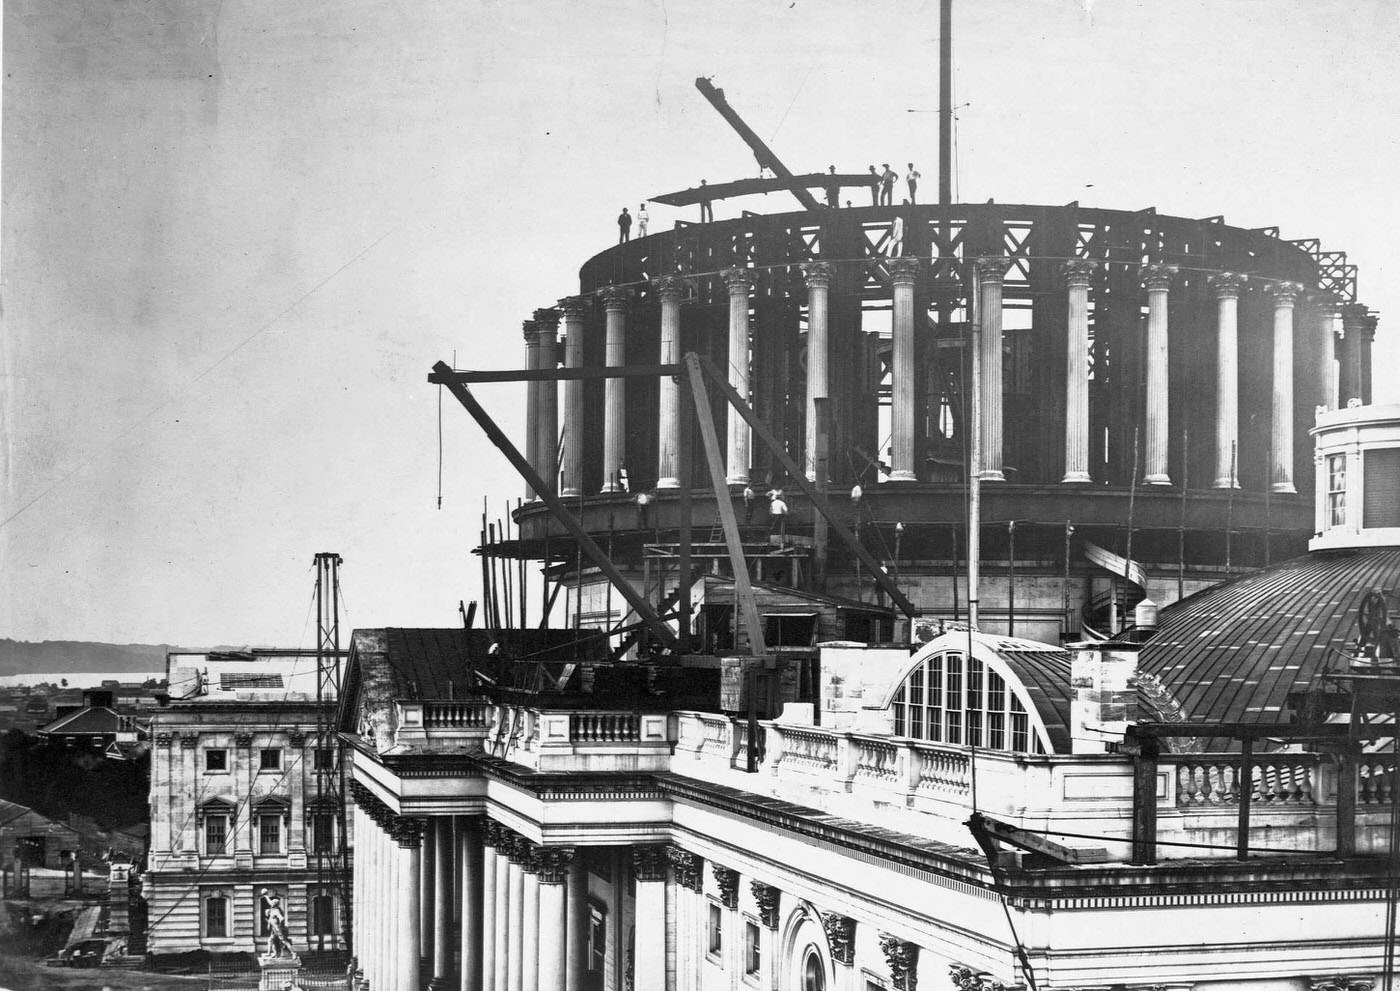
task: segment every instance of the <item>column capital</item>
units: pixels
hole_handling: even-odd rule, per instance
[[[1338,975],[1327,977],[1308,977],[1310,991],[1373,991],[1375,982],[1373,978],[1368,975],[1364,976],[1351,976]]]
[[[1074,287],[1086,287],[1090,284],[1094,270],[1098,267],[1098,263],[1092,259],[1074,258],[1063,263],[1061,270],[1065,277],[1068,285]]]
[[[592,304],[588,296],[582,295],[573,295],[561,298],[557,304],[557,309],[564,318],[578,318],[586,314]]]
[[[665,881],[668,861],[665,846],[659,845],[632,846],[631,855],[633,871],[638,881]]]
[[[528,348],[538,346],[539,340],[539,328],[537,322],[532,319],[522,321],[522,334]]]
[[[1178,270],[1178,266],[1158,263],[1153,263],[1141,266],[1140,273],[1144,286],[1149,292],[1169,290],[1173,279]]]
[[[651,285],[658,297],[662,300],[679,300],[684,298],[689,294],[690,284],[688,280],[678,274],[668,274],[652,280]]]
[[[677,882],[696,893],[703,891],[703,858],[679,847],[672,845],[667,847],[667,857],[675,873]]]
[[[1011,260],[1004,255],[986,255],[977,257],[974,261],[974,269],[978,283],[999,282],[1003,280],[1011,264]]]
[[[917,944],[903,941],[892,935],[880,932],[879,942],[890,970],[893,988],[897,991],[916,991],[917,983],[917,968],[919,949]]]
[[[1285,308],[1292,308],[1304,287],[1298,282],[1281,281],[1273,284],[1270,291],[1274,301],[1276,309]]]
[[[1238,298],[1245,282],[1249,279],[1246,274],[1231,272],[1220,272],[1208,278],[1208,284],[1215,298]]]
[[[528,863],[532,854],[531,849],[534,845],[525,837],[507,829],[508,836],[505,840],[503,850],[507,855],[510,862],[525,867]]]
[[[253,734],[250,732],[237,732],[234,737],[235,746],[239,748],[246,749],[251,748],[253,740]]]
[[[540,331],[547,334],[551,333],[557,328],[561,315],[560,309],[554,308],[538,308],[533,313],[533,319]]]
[[[725,907],[732,910],[738,907],[738,871],[712,863],[712,871],[720,891],[721,900]]]
[[[489,846],[504,852],[503,847],[507,841],[507,835],[509,831],[500,822],[487,818],[482,825],[482,841],[485,846]]]
[[[750,268],[735,267],[723,270],[720,274],[731,296],[746,294],[754,287]]]
[[[920,265],[918,257],[903,256],[890,259],[887,265],[891,282],[896,285],[903,284],[912,285],[917,277]]]
[[[751,880],[751,889],[756,902],[763,925],[770,930],[776,930],[779,925],[779,913],[780,891],[774,886],[768,885],[756,880]]]
[[[1330,318],[1340,315],[1342,302],[1335,294],[1327,292],[1317,292],[1309,294],[1308,299],[1320,315]]]
[[[803,263],[800,267],[803,274],[804,281],[808,289],[817,288],[829,288],[834,274],[833,266],[829,263],[822,261]]]
[[[959,963],[950,963],[949,968],[949,976],[952,984],[961,991],[1007,991],[1010,986],[994,980],[990,973],[976,971],[966,965]]]
[[[179,740],[181,749],[192,749],[197,745],[198,736],[198,732],[184,732],[179,734]]]
[[[539,852],[537,872],[541,883],[552,884],[562,884],[567,881],[569,870],[576,853],[575,847],[550,846],[537,848]]]
[[[849,966],[853,964],[855,947],[854,940],[856,922],[849,917],[836,913],[819,912],[819,914],[831,948],[833,958],[836,962]]]
[[[402,848],[413,848],[420,847],[427,824],[425,819],[411,816],[394,816],[390,825],[389,832],[394,841]]]
[[[611,285],[598,289],[595,294],[602,300],[606,311],[619,311],[625,309],[633,294],[630,288],[622,286]]]
[[[167,732],[157,732],[154,737],[154,742],[156,747],[162,749],[168,749],[171,745],[173,737],[171,733]]]

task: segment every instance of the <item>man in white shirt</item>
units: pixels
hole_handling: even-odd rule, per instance
[[[908,170],[906,178],[909,192],[909,199],[910,203],[917,203],[916,194],[917,184],[921,177],[920,173],[916,170],[912,162],[908,164]]]
[[[636,216],[636,220],[638,227],[638,237],[646,237],[647,231],[649,216],[644,202],[639,205],[639,209]]]

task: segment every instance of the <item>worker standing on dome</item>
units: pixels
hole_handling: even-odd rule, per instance
[[[872,206],[879,206],[879,189],[880,177],[873,164],[869,166],[872,201]]]
[[[700,201],[700,223],[713,222],[712,202],[707,196]],[[706,192],[707,181],[703,178],[700,182],[702,192]]]
[[[898,175],[889,167],[888,163],[884,163],[882,172],[879,179],[879,205],[892,205],[892,193],[893,187]]]
[[[649,217],[646,207],[645,201],[639,205],[639,210],[636,216],[638,228],[638,238],[647,236]]]
[[[619,230],[619,244],[626,242],[630,240],[630,231],[632,224],[632,218],[625,206],[617,219]]]
[[[916,194],[917,186],[921,176],[919,172],[915,169],[914,163],[910,162],[908,168],[906,179],[909,192],[909,203],[917,203]]]

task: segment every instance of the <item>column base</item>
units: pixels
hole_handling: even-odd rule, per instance
[[[680,486],[679,479],[672,477],[659,478],[656,484],[657,490],[670,489],[678,489]]]
[[[581,497],[583,493],[580,489],[572,488],[565,488],[561,490],[559,497],[562,499],[577,498]]]
[[[999,469],[984,469],[979,472],[979,477],[980,481],[1005,482],[1004,472]]]
[[[907,470],[893,470],[889,478],[889,482],[917,482],[917,477],[914,472]]]
[[[611,494],[620,493],[624,491],[620,485],[612,482],[606,482],[600,489],[600,494]]]
[[[439,976],[435,976],[429,981],[426,991],[448,991],[452,983],[449,978]]]
[[[1083,484],[1092,482],[1090,475],[1084,471],[1072,471],[1066,473],[1062,479],[1060,484]]]
[[[1274,482],[1270,489],[1272,493],[1283,494],[1296,494],[1296,487],[1289,481]]]
[[[750,478],[746,475],[731,475],[726,478],[726,483],[730,486],[747,487],[750,483]]]
[[[1237,480],[1226,477],[1218,477],[1213,483],[1213,488],[1218,489],[1234,489],[1238,490],[1240,486]]]
[[[1148,475],[1144,476],[1142,484],[1151,485],[1170,486],[1172,484],[1168,475],[1164,473]]]

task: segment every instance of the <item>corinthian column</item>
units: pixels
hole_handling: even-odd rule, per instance
[[[1339,385],[1338,408],[1346,408],[1353,399],[1360,401],[1362,397],[1360,344],[1368,309],[1362,304],[1350,303],[1341,307],[1342,317],[1341,348],[1339,358]]]
[[[528,380],[526,403],[526,461],[538,472],[540,468],[538,443],[539,415],[538,399],[539,393],[539,383]],[[522,321],[522,330],[526,346],[526,369],[535,371],[539,366],[538,328],[534,320]],[[526,499],[534,499],[535,493],[527,482],[526,487]]]
[[[999,255],[976,258],[975,268],[979,291],[980,352],[982,380],[981,397],[981,468],[979,477],[984,481],[1004,481],[1003,460],[1003,393],[1002,332],[1003,320],[1002,305],[1004,276],[1010,265],[1009,259]]]
[[[1340,305],[1334,296],[1318,296],[1315,311],[1317,316],[1316,339],[1316,348],[1320,365],[1318,372],[1319,397],[1315,399],[1314,405],[1330,410],[1337,408],[1337,336],[1341,329]]]
[[[816,400],[829,398],[829,361],[830,345],[828,323],[829,290],[832,277],[832,267],[826,262],[812,262],[802,266],[805,284],[808,290],[808,328],[806,386],[806,417],[804,471],[809,480],[816,481]]]
[[[1225,272],[1212,277],[1209,283],[1217,301],[1217,361],[1215,450],[1216,456],[1214,488],[1238,488],[1236,464],[1238,436],[1238,297],[1247,276],[1235,273]]]
[[[584,443],[582,433],[584,410],[583,381],[569,379],[564,386],[566,427],[563,446],[561,496],[576,498],[582,495],[582,463]],[[581,368],[583,364],[583,325],[588,303],[586,297],[574,296],[560,300],[559,306],[565,338],[564,365],[568,368]]]
[[[721,273],[729,294],[728,351],[728,378],[731,385],[741,398],[748,400],[749,361],[749,294],[753,285],[748,269],[734,268]],[[736,411],[730,410],[727,415],[728,435],[727,482],[732,485],[746,485],[749,480],[749,427]]]
[[[1281,282],[1274,286],[1272,422],[1272,491],[1279,493],[1296,493],[1293,481],[1293,432],[1294,400],[1293,395],[1294,309],[1296,298],[1303,288],[1299,283]]]
[[[394,987],[400,991],[418,991],[421,953],[420,903],[421,847],[424,823],[421,819],[399,817],[396,824],[395,836],[400,867],[397,892],[396,941],[394,956],[396,964]]]
[[[542,381],[537,384],[536,400],[538,424],[537,454],[539,461],[536,469],[552,494],[557,492],[558,466],[558,382]],[[553,371],[558,366],[557,345],[557,333],[560,320],[560,311],[550,308],[535,310],[533,316],[537,329],[537,368]]]
[[[539,867],[539,960],[538,983],[539,991],[566,991],[566,957],[569,940],[567,930],[568,919],[566,898],[567,882],[574,849],[567,847],[545,847],[540,850]]]
[[[666,988],[666,967],[665,938],[667,926],[665,890],[667,862],[665,846],[642,846],[632,848],[632,865],[636,881],[635,918],[634,988]]]
[[[915,385],[914,288],[919,266],[918,258],[902,257],[890,260],[888,265],[892,286],[892,333],[893,355],[891,431],[892,437],[891,481],[916,481],[915,448]]]
[[[1150,485],[1171,485],[1167,464],[1169,446],[1168,313],[1168,291],[1177,267],[1161,264],[1145,265],[1142,272],[1148,298],[1147,353],[1145,468],[1143,482]]]
[[[659,383],[659,453],[657,489],[671,489],[679,487],[679,452],[680,446],[679,385],[674,377],[662,376]],[[653,281],[653,288],[660,302],[660,364],[671,364],[679,362],[681,357],[680,305],[687,292],[687,283],[680,276],[668,275]]]
[[[1089,340],[1088,293],[1095,262],[1084,259],[1073,259],[1064,264],[1063,269],[1067,282],[1068,311],[1067,330],[1065,453],[1065,472],[1061,483],[1089,483],[1089,415],[1088,360]]]
[[[525,859],[522,864],[523,876],[522,947],[521,954],[521,986],[524,991],[537,991],[539,984],[539,962],[540,940],[539,917],[540,912],[539,851],[537,846],[530,844],[526,851]]]
[[[605,408],[602,492],[607,493],[624,491],[620,480],[625,458],[625,379],[608,377],[605,381]],[[598,294],[604,303],[606,318],[605,365],[615,367],[625,365],[626,312],[631,291],[622,287],[610,286],[600,290]]]

